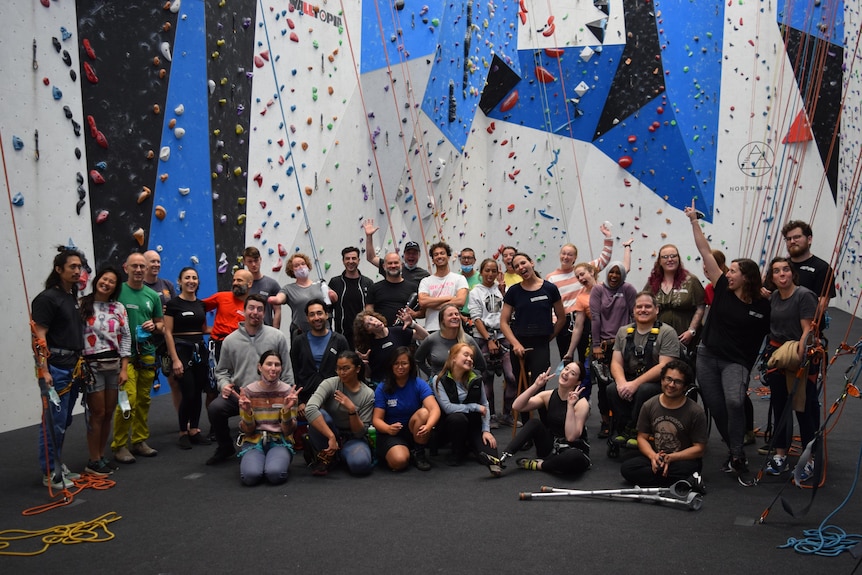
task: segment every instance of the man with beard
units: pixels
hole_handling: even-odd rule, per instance
[[[339,354],[349,349],[347,340],[340,334],[329,329],[329,319],[324,301],[320,299],[313,299],[305,305],[305,313],[310,326],[310,330],[294,337],[291,343],[290,356],[295,381],[300,388],[298,409],[300,418],[304,419],[304,406],[323,379],[336,376],[336,362]]]
[[[253,277],[253,284],[248,294],[260,294],[268,298],[279,293],[281,287],[277,280],[271,277],[264,275],[261,271],[261,254],[257,247],[249,246],[243,252],[243,264]],[[273,306],[267,302],[264,320],[264,324],[276,328],[280,328],[281,316],[281,306]]]
[[[211,333],[211,339],[214,343],[215,360],[219,360],[222,341],[238,328],[240,321],[244,319],[244,305],[254,281],[253,275],[249,270],[240,269],[233,274],[232,288],[230,292],[218,292],[203,300],[207,312],[216,310]]]
[[[408,302],[415,293],[418,286],[414,286],[411,282],[407,282],[402,276],[402,269],[400,257],[394,252],[390,252],[384,257],[383,264],[385,272],[385,279],[373,284],[369,290],[365,308],[368,311],[376,311],[385,317],[388,325],[394,325],[399,310],[405,308]],[[411,314],[415,319],[416,315],[411,309]]]
[[[419,244],[414,241],[408,241],[404,246],[404,261],[401,272],[401,275],[406,282],[413,285],[413,291],[416,291],[421,280],[430,275],[428,271],[418,266],[421,253]],[[381,258],[376,255],[373,242],[373,234],[379,229],[374,223],[374,219],[367,219],[364,223],[364,229],[366,236],[366,259],[378,269],[379,273],[385,277],[386,273],[385,258]]]
[[[344,267],[344,271],[339,275],[330,279],[328,283],[330,289],[337,293],[337,300],[333,306],[335,331],[345,337],[351,350],[355,350],[353,339],[353,322],[357,314],[363,311],[366,305],[368,291],[374,282],[360,273],[358,269],[360,252],[359,248],[351,246],[343,249],[341,253]]]
[[[702,493],[702,485],[696,475],[693,482],[689,478],[702,469],[702,459],[708,439],[707,417],[702,407],[684,394],[694,378],[691,368],[683,361],[675,359],[664,365],[660,374],[661,394],[650,399],[643,405],[637,424],[637,441],[640,454],[623,462],[621,472],[626,481],[642,487],[667,487],[680,480],[689,480],[694,488]]]
[[[835,297],[836,293],[833,270],[827,262],[812,254],[810,250],[813,234],[812,229],[808,223],[798,220],[793,220],[783,226],[781,232],[786,244],[792,269],[798,274],[799,285],[808,288],[818,296],[818,317],[824,312],[831,298]],[[828,283],[828,288],[824,288]]]

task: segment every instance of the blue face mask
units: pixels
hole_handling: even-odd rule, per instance
[[[462,273],[467,274],[473,272],[474,266],[472,265],[462,265],[461,268]]]

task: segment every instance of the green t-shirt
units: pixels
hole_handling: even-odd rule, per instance
[[[470,290],[481,282],[481,273],[476,272],[470,277],[464,276],[468,284],[468,289]],[[461,313],[468,317],[470,316],[469,303],[469,290],[468,295],[464,304],[461,309]]]
[[[147,321],[156,318],[161,318],[163,314],[161,301],[158,293],[145,285],[140,289],[131,288],[127,283],[123,283],[118,299],[127,309],[132,340],[132,351],[133,357],[140,355],[155,355],[155,345],[151,337],[139,342],[137,338],[137,328]]]

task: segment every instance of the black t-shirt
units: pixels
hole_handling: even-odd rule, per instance
[[[393,326],[388,328],[389,332],[385,338],[373,339],[371,342],[369,358],[369,365],[371,372],[371,380],[374,382],[380,382],[385,380],[388,376],[393,351],[402,346],[410,346],[413,338],[413,329],[400,326]]]
[[[524,289],[520,283],[508,288],[504,297],[504,302],[512,307],[514,313],[511,325],[514,336],[519,337],[550,336],[554,329],[553,312],[554,304],[562,299],[558,287],[550,282],[543,280],[542,284],[537,290],[531,291]]]
[[[836,296],[834,273],[831,267],[827,262],[816,256],[812,255],[809,259],[799,262],[790,261],[791,267],[797,272],[799,279],[799,285],[805,287],[814,292],[818,298],[822,295],[824,286],[828,281],[829,285],[828,296],[830,299]]]
[[[166,308],[165,315],[173,318],[173,326],[172,333],[176,334],[187,333],[201,332],[206,322],[206,313],[204,301],[198,299],[191,301],[186,300],[179,297],[175,297],[166,304]],[[176,339],[199,340],[202,336],[198,335],[194,336],[188,336],[176,335]]]
[[[411,283],[405,280],[398,283],[392,283],[386,280],[374,283],[368,293],[367,303],[373,305],[375,311],[381,314],[386,318],[388,325],[392,325],[397,318],[397,311],[404,308],[412,295],[418,288]]]
[[[702,340],[712,354],[727,361],[745,366],[750,370],[755,362],[765,335],[769,333],[771,308],[768,299],[760,298],[748,304],[739,299],[728,287],[727,276],[721,275],[715,285],[715,294]]]
[[[412,269],[408,269],[405,265],[402,265],[402,278],[408,283],[413,285],[413,291],[417,291],[421,280],[430,275],[428,271],[418,266]],[[386,274],[384,266],[384,259],[380,258],[378,269],[379,273],[385,278]]]
[[[357,278],[349,278],[343,274],[333,277],[329,282],[329,287],[338,295],[338,301],[333,305],[334,317],[334,330],[344,335],[353,350],[353,322],[356,316],[364,310],[368,296],[368,291],[373,284],[372,280],[361,275]]]
[[[68,350],[78,352],[83,351],[83,321],[81,317],[77,298],[70,293],[64,291],[59,287],[54,287],[45,290],[36,296],[32,303],[32,320],[39,325],[47,328],[46,340],[49,348]],[[77,356],[73,354],[63,355],[53,352],[48,362],[58,368],[69,369],[74,366],[77,360]]]

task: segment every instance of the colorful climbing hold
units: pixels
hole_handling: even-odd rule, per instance
[[[633,161],[631,157],[627,155],[623,155],[625,156],[621,156],[618,160],[618,164],[623,168],[626,169],[630,167],[632,165]]]

